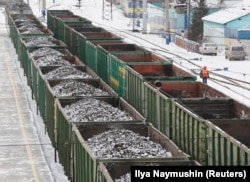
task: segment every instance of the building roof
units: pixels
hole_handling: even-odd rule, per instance
[[[231,21],[239,18],[244,16],[248,14],[250,14],[250,7],[237,7],[235,8],[230,8],[222,10],[219,11],[206,16],[201,19],[204,21],[208,21],[217,23],[222,24],[224,24]]]

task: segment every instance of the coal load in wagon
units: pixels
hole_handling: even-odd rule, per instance
[[[45,30],[45,26],[43,26],[38,20],[36,21],[32,20],[29,20],[25,21],[21,21],[15,22],[15,26],[19,31],[27,29],[42,29],[44,28]]]
[[[131,174],[129,173],[127,173],[121,176],[119,176],[121,177],[114,180],[116,182],[131,182]]]
[[[29,10],[29,14],[33,12],[32,11],[29,5],[24,2],[21,4],[17,2],[14,3],[14,1],[11,2],[10,0],[7,4],[7,7],[6,8],[10,11],[14,11],[14,12],[10,14],[18,14],[16,13],[20,14],[21,10],[23,11],[25,10]]]
[[[35,27],[32,27],[23,29],[25,31],[22,31],[22,34],[44,34],[44,32],[43,32],[38,28]]]
[[[50,30],[43,26],[38,24],[39,25],[29,25],[28,23],[27,27],[23,26],[21,27],[23,28],[18,28],[18,32],[20,39],[21,37],[25,37],[42,36],[52,36],[53,34],[54,33],[50,31]]]
[[[30,17],[23,15],[18,15],[17,17],[13,18],[14,20],[14,22],[28,22],[29,23],[34,22],[34,17],[33,19]]]
[[[31,38],[27,38],[25,41],[26,46],[29,47],[44,46],[57,46],[56,44],[51,41],[51,38],[53,37],[29,37]]]
[[[87,140],[87,143],[91,149],[95,154],[99,158],[104,158],[117,159],[125,158],[123,159],[130,158],[157,158],[164,157],[162,158],[172,157],[171,153],[164,149],[160,144],[153,141],[148,137],[143,136],[130,130],[117,128],[112,129],[92,137]]]
[[[39,28],[46,27],[37,19],[35,18],[37,17],[30,18],[32,17],[28,17],[23,19],[21,17],[17,19],[16,19],[14,23],[17,29],[18,28],[23,27],[28,28],[24,26],[28,26],[41,27]]]
[[[121,121],[131,121],[134,119],[127,112],[123,111],[117,107],[115,107],[108,103],[104,101],[93,98],[84,98],[72,104],[64,106],[64,111],[68,117],[69,122],[102,122]]]
[[[109,93],[93,86],[94,85],[88,84],[82,81],[72,80],[63,80],[63,81],[59,83],[52,87],[53,92],[56,97],[69,96],[109,96]]]
[[[43,66],[71,66],[75,65],[71,63],[67,60],[60,56],[50,55],[46,56],[44,56],[39,58],[35,60],[35,64],[40,67]]]
[[[49,47],[42,47],[44,48],[40,48],[29,53],[30,57],[34,57],[35,56],[39,57],[44,56],[56,56],[60,57],[58,56],[63,56],[64,54],[58,50],[53,49]]]
[[[23,22],[19,24],[17,28],[22,30],[23,29],[40,29],[36,26],[38,25],[34,23],[27,21],[29,22]]]
[[[15,24],[19,26],[21,23],[22,27],[23,25],[34,24],[35,25],[40,24],[38,20],[36,20],[33,18],[28,17],[24,16],[20,16],[18,17],[14,20]]]
[[[76,67],[68,66],[63,66],[58,68],[57,68],[45,74],[45,79],[49,79],[53,80],[58,79],[87,79],[92,78],[92,76],[75,68]]]
[[[77,152],[74,158],[79,162],[75,163],[75,169],[85,165],[87,170],[76,172],[76,175],[83,176],[84,181],[88,181],[85,176],[87,176],[94,180],[96,174],[95,169],[101,169],[98,178],[99,179],[108,177],[107,170],[103,169],[101,161],[107,163],[121,162],[125,164],[138,161],[143,162],[170,161],[188,161],[190,156],[182,151],[165,135],[158,130],[150,123],[133,123],[129,122],[125,123],[111,123],[104,122],[100,123],[73,123],[73,150]],[[124,167],[118,177],[129,171],[124,171]],[[96,156],[101,156],[107,158],[100,158]]]

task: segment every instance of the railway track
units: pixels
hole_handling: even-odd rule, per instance
[[[122,37],[126,39],[129,39],[133,41],[137,44],[151,51],[156,52],[165,57],[171,59],[174,63],[175,65],[179,65],[180,67],[185,69],[193,73],[198,76],[200,71],[202,67],[194,61],[187,58],[183,56],[180,56],[180,54],[167,49],[164,47],[140,36],[139,37],[137,32],[137,34],[128,30],[123,30],[109,26],[105,24],[98,23],[99,26],[107,28],[108,30],[120,35]],[[216,73],[220,70],[214,70],[210,71],[210,76],[209,80],[224,88],[225,88],[242,97],[249,100],[250,102],[250,97],[246,96],[250,94],[250,82],[245,81],[241,80],[231,77]],[[249,90],[249,94],[244,93],[243,95],[242,93],[247,91],[248,92]],[[94,22],[92,23],[96,23],[98,22]],[[245,73],[241,73],[239,74],[243,74]]]
[[[87,18],[92,21],[92,23],[104,28],[116,34],[125,39],[128,39],[136,44],[141,46],[151,51],[156,52],[163,56],[172,60],[174,64],[180,66],[181,68],[186,70],[198,76],[202,66],[198,64],[192,59],[186,58],[188,57],[182,56],[184,52],[177,52],[177,53],[167,49],[163,46],[153,42],[152,40],[148,39],[148,38],[145,33],[144,35],[146,36],[138,36],[138,34],[143,35],[140,33],[133,32],[130,30],[116,28],[113,26],[108,25],[110,24],[103,24],[102,22],[98,22],[88,15],[88,11],[83,11],[75,7],[71,7],[73,8],[75,13],[81,16],[83,16]],[[242,97],[250,101],[250,97],[246,96],[250,94],[250,82],[245,81],[241,80],[231,77],[220,74],[217,74],[218,70],[210,70],[210,76],[209,81],[214,83],[220,87],[230,90],[233,94],[237,94]],[[249,92],[248,94],[244,92]],[[58,5],[53,5],[56,6],[60,6]]]

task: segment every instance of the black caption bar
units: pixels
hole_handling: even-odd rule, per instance
[[[159,182],[166,181],[175,181],[173,182],[182,181],[207,181],[211,181],[220,180],[220,182],[224,181],[231,182],[238,181],[236,182],[243,181],[250,181],[250,166],[131,166],[131,182],[138,182],[155,181]]]

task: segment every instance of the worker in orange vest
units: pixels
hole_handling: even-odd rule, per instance
[[[209,77],[209,73],[206,66],[204,66],[201,71],[200,73],[200,77],[203,79],[203,83],[206,84],[207,84],[207,80]]]

